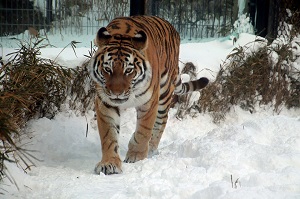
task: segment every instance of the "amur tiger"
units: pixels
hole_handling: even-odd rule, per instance
[[[198,90],[205,87],[208,83],[208,78],[203,78],[185,83],[181,82],[178,65],[179,59],[179,53],[180,37],[178,33],[172,25],[166,21],[160,18],[152,16],[136,16],[132,17],[124,17],[116,18],[105,27],[100,28],[95,39],[95,43],[98,48],[90,63],[90,72],[91,76],[96,83],[97,95],[95,101],[95,108],[102,149],[102,160],[95,166],[95,173],[114,174],[122,172],[121,161],[119,154],[119,150],[118,139],[120,131],[120,109],[131,107],[135,107],[137,114],[137,125],[128,146],[128,150],[124,162],[133,163],[140,160],[157,153],[157,148],[168,119],[168,113],[174,93],[179,95]]]

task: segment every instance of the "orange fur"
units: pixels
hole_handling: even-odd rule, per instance
[[[203,87],[202,82],[197,82],[186,84],[182,84],[179,75],[178,62],[180,39],[179,35],[172,25],[166,21],[157,17],[137,16],[133,17],[128,17],[118,18],[109,23],[107,27],[99,29],[95,41],[98,49],[90,64],[91,75],[97,84],[96,108],[98,125],[102,148],[102,160],[97,164],[95,169],[96,173],[102,172],[106,174],[120,173],[122,171],[121,164],[121,160],[118,151],[118,140],[120,128],[120,108],[135,107],[137,111],[137,123],[135,131],[128,145],[128,151],[125,158],[125,162],[136,162],[154,154],[157,152],[158,145],[167,122],[169,110],[175,88],[182,93],[193,91],[193,87],[198,89]]]

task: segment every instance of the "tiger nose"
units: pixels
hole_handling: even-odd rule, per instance
[[[120,92],[122,91],[117,92],[115,91],[116,92],[110,91],[111,95],[118,98],[119,97],[124,95],[124,91]]]
[[[117,88],[110,88],[106,86],[106,89],[109,91],[110,95],[114,96],[118,96],[116,97],[121,96],[124,94],[124,90],[119,87]]]

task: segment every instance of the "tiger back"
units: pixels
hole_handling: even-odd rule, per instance
[[[137,123],[136,128],[128,145],[128,150],[124,162],[132,163],[157,153],[158,145],[167,122],[169,109],[171,104],[173,93],[182,94],[201,89],[207,85],[208,81],[205,77],[191,82],[182,83],[180,78],[178,65],[179,55],[180,36],[173,26],[166,21],[158,17],[142,16],[135,16],[133,17],[123,17],[114,19],[106,28],[99,29],[95,41],[98,48],[90,63],[90,72],[91,76],[96,83],[97,96],[95,102],[95,106],[97,117],[98,128],[101,141],[102,153],[102,160],[96,165],[95,172],[109,174],[120,173],[122,172],[118,141],[120,129],[120,109],[130,107],[135,107],[137,114]]]

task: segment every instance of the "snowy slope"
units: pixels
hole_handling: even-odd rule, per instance
[[[0,187],[8,191],[3,198],[93,198],[202,198],[207,199],[226,198],[231,199],[270,198],[274,199],[291,198],[300,198],[300,110],[284,110],[277,116],[267,107],[258,108],[257,112],[251,114],[236,107],[228,116],[226,121],[218,125],[214,124],[208,114],[200,114],[196,117],[188,117],[180,121],[175,118],[176,109],[171,109],[168,123],[159,147],[160,154],[148,159],[132,164],[123,164],[123,173],[119,175],[95,175],[93,171],[95,165],[101,158],[100,141],[92,111],[82,117],[67,107],[52,120],[44,118],[30,121],[26,129],[26,138],[23,142],[25,148],[40,151],[33,154],[42,161],[35,161],[36,167],[32,167],[26,174],[14,164],[6,164],[10,173],[18,183],[19,190],[7,180]],[[223,41],[216,40],[204,43],[181,44],[180,60],[184,62],[191,61],[198,67],[198,76],[208,76],[212,81],[216,74],[222,61],[235,46],[230,40]],[[128,142],[135,127],[135,109],[124,110],[121,124],[120,143],[121,158],[125,157]],[[88,48],[77,49],[78,58],[73,56],[72,49],[68,49],[60,55],[57,61],[71,67],[78,65],[85,60],[82,54],[88,54]],[[42,50],[42,56],[55,58],[61,50],[53,48]],[[243,34],[235,45],[243,45],[255,39],[253,35]],[[6,53],[13,49],[4,49]]]

